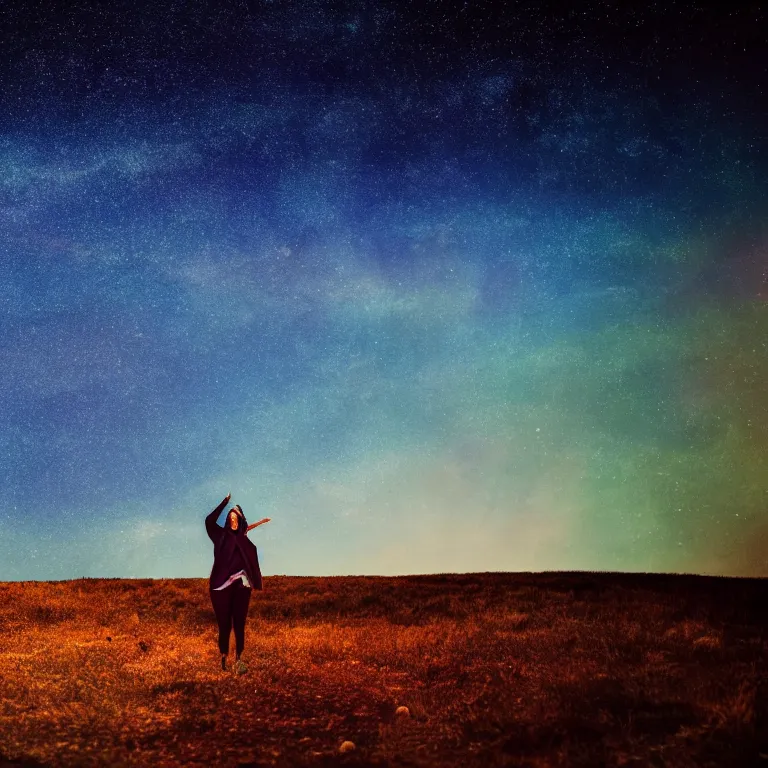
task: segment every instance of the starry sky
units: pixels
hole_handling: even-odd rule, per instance
[[[732,12],[673,2],[659,5],[458,2],[221,0],[157,3],[31,3],[1,10],[0,119],[0,580],[57,580],[84,577],[208,577],[213,557],[203,518],[230,491],[251,523],[268,516],[272,522],[251,532],[264,574],[325,575],[550,570],[652,571],[768,576],[768,183],[765,12],[754,2]]]

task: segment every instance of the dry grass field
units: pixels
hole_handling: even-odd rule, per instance
[[[0,765],[47,766],[461,766],[465,768],[507,766],[768,766],[768,580],[661,575],[573,573],[531,574],[488,573],[401,577],[266,577],[265,590],[252,596],[246,633],[246,675],[221,670],[206,579],[144,580],[86,579],[61,582],[0,583]],[[348,739],[356,749],[342,753],[339,746]],[[397,706],[408,706],[409,715],[395,715]]]

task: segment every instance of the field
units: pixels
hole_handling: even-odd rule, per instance
[[[145,580],[87,579],[59,582],[0,583],[0,765],[49,766],[452,766],[467,768],[510,766],[768,766],[768,580],[664,575],[592,573],[486,574],[397,577],[267,577],[264,592],[252,594],[243,657],[250,669],[242,676],[220,670],[216,626],[205,579]],[[339,746],[348,739],[356,748],[342,754]],[[395,715],[398,706],[408,707],[409,715]]]

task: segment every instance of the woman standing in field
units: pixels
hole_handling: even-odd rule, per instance
[[[214,545],[214,562],[209,581],[209,590],[219,629],[218,640],[222,669],[226,671],[226,661],[229,649],[230,630],[234,627],[236,646],[236,674],[242,674],[248,670],[241,658],[244,647],[245,625],[252,587],[261,591],[263,587],[256,546],[247,538],[247,531],[271,520],[267,517],[249,526],[240,505],[234,505],[228,513],[224,529],[217,524],[218,517],[231,498],[229,493],[223,500],[205,519],[206,530]]]

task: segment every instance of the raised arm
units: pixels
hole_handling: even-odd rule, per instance
[[[265,518],[261,520],[248,526],[246,530],[246,533],[256,527],[265,523],[269,522],[271,519],[269,518]]]
[[[210,539],[215,543],[217,542],[221,534],[222,530],[217,524],[218,517],[231,498],[231,494],[228,494],[219,504],[205,519],[205,525],[207,533]]]

